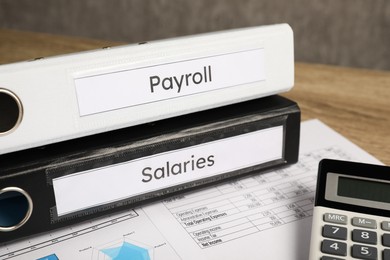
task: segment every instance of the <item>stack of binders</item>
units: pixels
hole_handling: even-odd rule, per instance
[[[298,160],[300,125],[300,110],[296,103],[275,94],[287,91],[294,85],[293,32],[287,24],[279,24],[185,37],[137,45],[125,46],[0,66],[0,243],[11,241],[133,207],[180,192],[217,183],[232,178],[294,163]]]

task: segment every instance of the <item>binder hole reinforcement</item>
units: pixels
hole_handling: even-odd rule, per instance
[[[19,125],[22,119],[23,115],[23,109],[22,104],[18,97],[15,94],[8,90],[0,88],[0,136],[8,134],[15,130]]]
[[[30,217],[32,213],[33,208],[33,204],[31,198],[27,192],[22,189],[15,187],[8,187],[0,190],[0,232],[6,232],[15,230],[22,226],[27,222]]]

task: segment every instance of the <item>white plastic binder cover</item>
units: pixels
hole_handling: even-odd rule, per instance
[[[192,112],[288,91],[294,84],[293,32],[288,24],[280,24],[203,34],[159,41],[98,50],[0,66],[0,97],[10,100],[13,105],[8,108],[14,113],[0,113],[0,125],[6,125],[0,128],[0,154],[130,126]]]

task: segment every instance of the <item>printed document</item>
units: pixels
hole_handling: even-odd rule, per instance
[[[311,220],[316,183],[318,163],[322,158],[326,158],[357,161],[378,164],[382,164],[376,159],[319,121],[311,120],[302,123],[301,132],[300,155],[298,163],[278,170],[255,174],[219,184],[211,187],[181,194],[143,207],[130,210],[34,237],[0,246],[0,259],[43,259],[47,260],[80,259],[96,260],[111,259],[160,260],[191,259],[278,259],[301,260],[308,258],[310,239]]]

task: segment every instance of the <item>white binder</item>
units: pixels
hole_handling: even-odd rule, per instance
[[[0,126],[0,154],[16,151],[135,125],[202,110],[288,91],[294,85],[294,57],[293,32],[288,24],[279,24],[210,33],[151,42],[143,44],[135,44],[10,64],[0,66]]]

